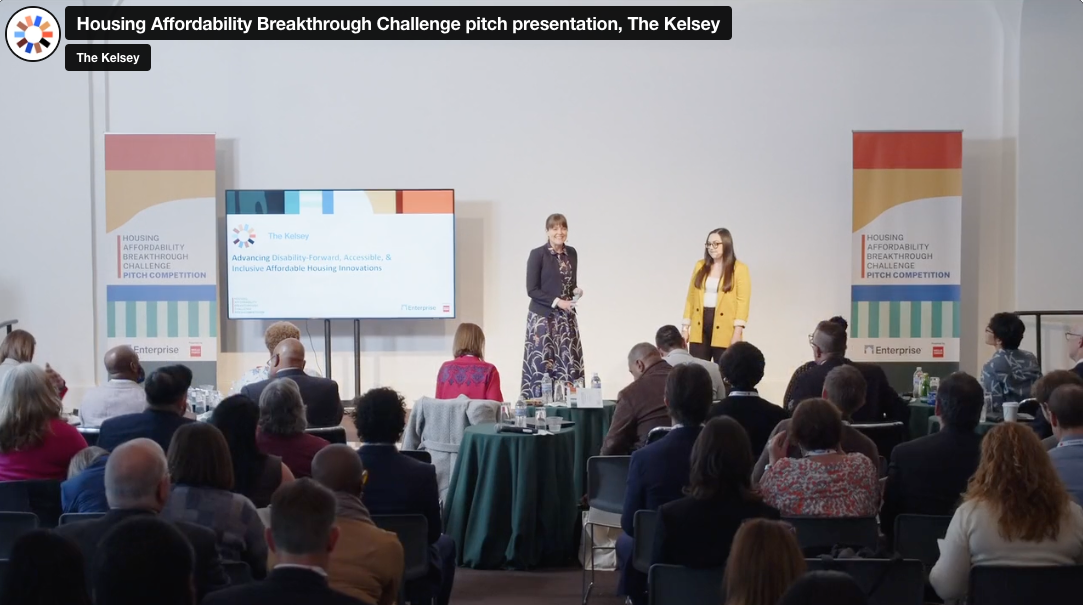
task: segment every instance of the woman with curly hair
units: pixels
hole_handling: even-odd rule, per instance
[[[1083,563],[1083,510],[1070,497],[1033,429],[1018,423],[1002,423],[991,430],[983,439],[980,463],[940,545],[940,557],[930,573],[929,583],[946,602],[962,601],[966,594],[970,569],[974,565],[1053,566]]]

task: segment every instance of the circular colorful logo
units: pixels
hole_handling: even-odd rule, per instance
[[[17,57],[26,61],[34,62],[43,60],[51,55],[60,45],[61,33],[60,22],[51,12],[39,7],[26,7],[15,13],[8,21],[6,31],[6,41],[9,48]]]
[[[246,224],[242,226],[239,225],[233,229],[233,236],[232,243],[240,248],[245,248],[249,247],[255,243],[256,234],[255,229]]]

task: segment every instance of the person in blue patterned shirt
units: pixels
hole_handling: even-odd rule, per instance
[[[994,410],[998,415],[1003,402],[1021,402],[1030,396],[1031,387],[1041,376],[1041,370],[1035,354],[1019,349],[1025,332],[1025,326],[1019,317],[1011,313],[997,313],[991,318],[985,331],[987,344],[996,347],[996,351],[983,367],[980,382],[985,392],[992,395]]]

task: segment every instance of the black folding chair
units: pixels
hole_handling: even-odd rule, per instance
[[[627,483],[628,469],[631,456],[594,456],[587,460],[588,503],[590,508],[587,513],[585,529],[589,537],[588,544],[583,544],[584,548],[590,548],[589,584],[587,577],[588,571],[584,565],[582,584],[582,601],[584,605],[588,602],[595,581],[594,570],[595,564],[594,555],[597,550],[614,550],[614,547],[596,547],[593,538],[594,525],[601,525],[607,527],[619,527],[619,517],[622,513]]]
[[[38,528],[38,518],[35,514],[28,512],[0,512],[0,559],[8,559],[15,543],[21,536]]]
[[[925,575],[922,562],[912,559],[863,559],[859,558],[835,559],[827,557],[805,560],[809,571],[825,570],[840,571],[854,578],[868,598],[868,605],[923,605],[925,598]]]
[[[875,443],[880,455],[890,460],[891,453],[895,446],[906,441],[908,434],[908,428],[903,422],[894,422],[870,423],[851,423],[851,427],[859,431]]]
[[[672,427],[655,427],[648,432],[646,443],[648,445],[661,439],[667,435],[672,429]]]
[[[431,464],[432,460],[430,452],[425,450],[400,450],[400,453],[407,456],[425,463]]]
[[[655,564],[650,567],[648,575],[649,586],[648,591],[650,605],[718,605],[722,600],[723,569],[694,569],[673,565]]]
[[[0,594],[5,594],[5,590],[6,586],[8,570],[8,560],[4,559],[0,559]]]
[[[416,604],[420,600],[431,602],[434,598],[427,579],[430,563],[430,547],[428,539],[428,521],[424,515],[411,514],[407,515],[373,515],[372,520],[379,528],[396,534],[404,550],[404,570],[402,586],[400,589],[399,600],[400,605],[405,603],[405,596],[408,588],[411,595],[411,603]],[[416,595],[423,598],[415,600]]]
[[[633,567],[645,574],[649,573],[658,516],[658,512],[653,510],[638,510],[634,516],[633,559]]]
[[[896,517],[894,528],[894,547],[896,552],[903,557],[909,559],[918,559],[929,570],[938,561],[940,553],[937,540],[944,538],[952,516],[902,514]]]
[[[97,444],[100,434],[100,428],[96,427],[77,427],[78,432],[83,436],[88,446],[94,446]]]
[[[795,527],[798,542],[807,556],[813,556],[828,552],[836,545],[873,548],[878,546],[879,535],[876,517],[844,518],[802,517],[787,517],[782,520]]]
[[[969,605],[1008,605],[1062,603],[1069,602],[1074,598],[1069,595],[1076,594],[1083,579],[1083,566],[1019,567],[984,565],[978,565],[971,568],[969,580]]]
[[[65,513],[60,516],[58,525],[63,526],[72,523],[95,520],[105,516],[106,513]]]
[[[347,444],[347,437],[345,428],[338,426],[336,427],[329,427],[307,428],[305,432],[322,438],[333,444]]]
[[[250,567],[247,563],[239,561],[223,561],[222,565],[225,572],[230,581],[231,586],[237,586],[254,582]]]
[[[61,482],[57,480],[21,480],[0,482],[0,511],[19,512],[31,512],[37,515],[41,527],[48,528],[55,528],[62,512],[60,489]]]

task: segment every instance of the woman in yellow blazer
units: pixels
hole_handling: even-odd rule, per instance
[[[705,246],[704,259],[697,262],[693,272],[687,295],[683,318],[682,334],[689,345],[690,354],[698,358],[718,362],[722,354],[730,345],[743,340],[743,331],[748,319],[751,287],[748,267],[735,258],[732,236],[728,229],[720,228],[709,232]]]

